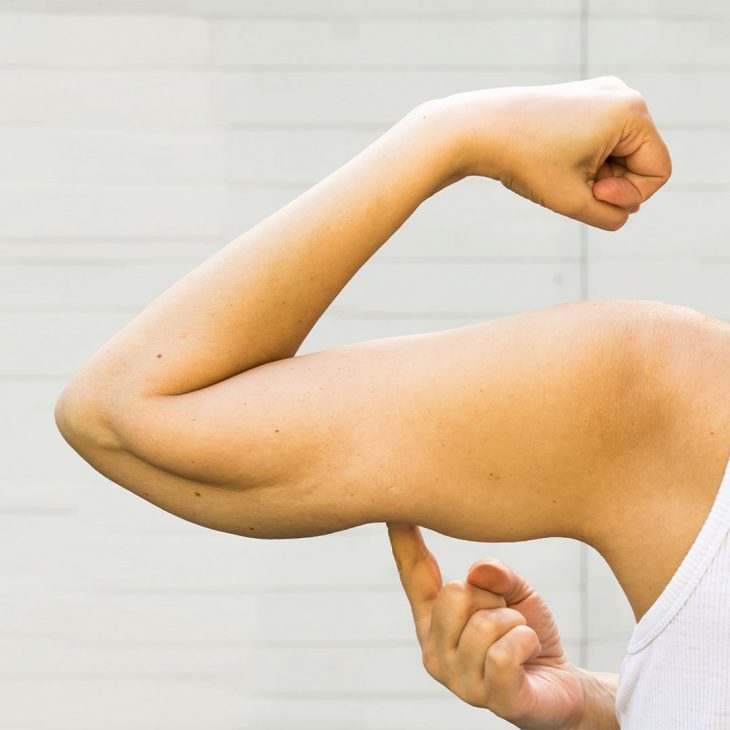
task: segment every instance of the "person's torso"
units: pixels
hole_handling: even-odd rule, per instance
[[[626,655],[620,667],[616,711],[622,730],[725,730],[730,727],[730,462],[728,462],[721,483],[706,519],[679,567],[656,600],[642,617],[632,633]]]

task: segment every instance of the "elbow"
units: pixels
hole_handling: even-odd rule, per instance
[[[83,435],[83,419],[79,411],[79,402],[75,393],[67,386],[62,392],[55,403],[54,414],[54,418],[57,429],[66,441],[73,447],[80,439]]]
[[[72,381],[62,392],[55,403],[54,416],[57,429],[69,445],[82,456],[89,448],[98,447],[110,449],[119,448],[120,444],[119,439],[109,424],[106,412],[97,393],[93,388],[85,387]]]
[[[57,430],[65,439],[67,438],[66,434],[70,432],[70,420],[66,401],[68,397],[65,389],[57,399],[54,408],[54,418]]]

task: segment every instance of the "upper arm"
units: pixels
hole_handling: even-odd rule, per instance
[[[120,398],[106,417],[117,440],[103,447],[89,443],[84,457],[113,480],[176,514],[218,529],[266,537],[288,537],[324,533],[374,521],[412,522],[465,539],[500,541],[574,533],[584,521],[592,495],[635,465],[640,446],[660,425],[666,411],[659,367],[652,344],[660,339],[662,315],[658,302],[574,302],[441,332],[375,340],[268,363],[201,390],[181,395]]]

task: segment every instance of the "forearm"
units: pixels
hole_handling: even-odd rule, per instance
[[[269,361],[293,356],[317,320],[353,275],[402,224],[427,197],[464,176],[458,172],[458,141],[448,127],[423,108],[417,108],[339,169],[217,252],[157,298],[88,361],[75,378],[94,382],[97,392],[124,394],[177,394],[202,388]]]
[[[585,710],[580,723],[574,730],[618,730],[619,726],[615,711],[615,701],[618,682],[618,673],[596,672],[578,668],[583,683],[585,702]]]

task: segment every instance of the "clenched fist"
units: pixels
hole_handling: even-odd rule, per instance
[[[620,228],[631,214],[667,181],[671,173],[671,160],[666,146],[656,128],[643,96],[614,76],[552,85],[496,88],[458,93],[426,102],[417,108],[421,118],[434,118],[460,140],[460,154],[453,161],[461,176],[477,175],[497,179],[514,192],[559,213],[600,228],[614,230]]]

